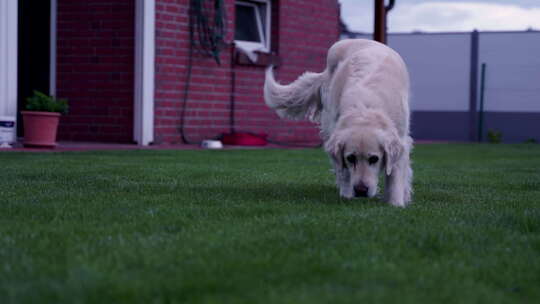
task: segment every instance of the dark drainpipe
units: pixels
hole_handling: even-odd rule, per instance
[[[374,27],[374,32],[373,39],[384,44],[388,43],[387,42],[387,24],[386,20],[387,14],[394,6],[396,0],[389,0],[389,4],[385,6],[385,0],[375,0]]]

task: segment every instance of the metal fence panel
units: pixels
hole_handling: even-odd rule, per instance
[[[540,112],[540,32],[481,32],[479,40],[479,64],[486,63],[485,96],[484,110],[491,112]]]

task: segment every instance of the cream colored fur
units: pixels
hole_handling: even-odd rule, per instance
[[[280,85],[275,81],[271,67],[267,70],[264,91],[265,102],[283,118],[302,119],[306,118],[319,124],[324,145],[331,158],[341,196],[348,198],[360,196],[372,197],[377,193],[379,172],[384,172],[386,177],[385,200],[394,206],[404,206],[411,201],[412,172],[409,155],[411,151],[413,142],[409,134],[409,79],[406,67],[402,59],[396,52],[384,45],[370,40],[359,39],[341,40],[333,45],[328,52],[326,69],[320,73],[307,72],[289,85]]]

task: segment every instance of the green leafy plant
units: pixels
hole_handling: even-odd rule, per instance
[[[67,99],[58,99],[54,97],[45,94],[39,91],[34,90],[34,95],[27,98],[26,109],[30,111],[56,112],[64,114],[68,113],[68,103]]]
[[[502,132],[495,130],[489,130],[487,134],[488,141],[491,143],[501,143],[502,141]]]

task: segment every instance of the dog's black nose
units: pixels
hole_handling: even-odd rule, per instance
[[[366,197],[368,196],[368,192],[369,188],[363,184],[359,184],[354,187],[355,197]]]

